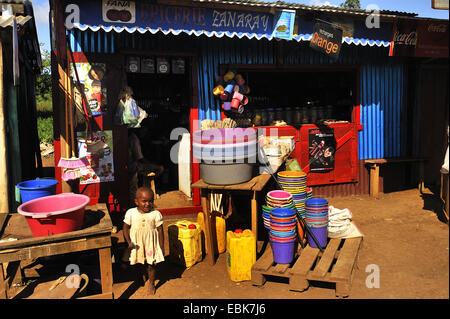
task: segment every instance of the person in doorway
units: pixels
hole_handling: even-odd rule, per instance
[[[133,205],[133,203],[138,187],[141,186],[139,180],[139,175],[143,175],[145,176],[151,173],[155,173],[154,179],[158,177],[164,172],[164,167],[160,165],[151,162],[145,158],[142,151],[140,140],[135,131],[138,129],[129,129],[128,139],[129,149],[128,166],[129,176],[130,186],[129,184],[130,192],[130,205]]]
[[[142,286],[147,280],[147,292],[152,295],[156,292],[155,284],[156,264],[164,261],[164,244],[163,221],[162,214],[158,211],[154,209],[154,192],[149,188],[145,187],[141,187],[136,191],[135,203],[137,207],[127,210],[123,222],[124,222],[123,229],[124,238],[128,245],[126,254],[131,265],[135,265],[138,275],[137,282]]]

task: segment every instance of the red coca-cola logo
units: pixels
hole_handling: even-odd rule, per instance
[[[132,13],[127,10],[121,10],[111,9],[106,12],[106,17],[111,21],[118,21],[127,22],[131,20],[132,18]]]

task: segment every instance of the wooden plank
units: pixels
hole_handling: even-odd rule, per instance
[[[213,246],[212,232],[211,227],[211,219],[207,202],[207,194],[208,194],[206,190],[202,189],[201,192],[201,202],[204,215],[205,235],[207,237],[208,253],[207,253],[209,261],[210,261],[210,265],[214,265],[215,263],[215,250]]]
[[[0,213],[0,238],[1,238],[3,231],[4,226],[6,225],[6,221],[8,217],[8,213]]]
[[[21,248],[37,244],[40,245],[44,243],[49,243],[89,236],[110,233],[112,230],[112,223],[108,212],[105,206],[100,205],[98,206],[89,206],[86,210],[85,214],[92,214],[92,219],[96,218],[97,211],[99,210],[104,214],[98,223],[89,227],[76,231],[40,237],[33,237],[28,225],[24,216],[19,214],[10,214],[10,220],[5,228],[4,235],[3,237],[13,237],[18,238],[18,240],[9,242],[0,243],[0,251],[4,249]],[[105,209],[97,209],[97,207],[101,208]]]
[[[89,296],[78,298],[76,299],[113,299],[113,294],[112,292],[110,293],[103,293]]]
[[[274,266],[272,272],[275,273],[280,274],[284,274],[288,268],[290,264],[276,264],[275,268]]]
[[[252,269],[260,271],[265,271],[274,264],[272,250],[270,245],[268,245],[265,250],[264,254],[259,258],[253,266]]]
[[[258,207],[257,196],[256,191],[253,191],[251,202],[251,226],[252,232],[256,241],[258,238]]]
[[[33,246],[21,248],[17,248],[1,251],[0,252],[0,263],[9,262],[19,260],[27,260],[42,257],[87,250],[111,246],[111,241],[110,236],[100,236],[98,237],[86,238],[70,241],[54,243],[37,246]]]
[[[310,270],[317,257],[320,250],[317,248],[313,248],[308,245],[306,248],[301,251],[301,253],[293,267],[291,268],[290,272],[292,275],[305,277],[306,275]]]
[[[357,238],[352,238],[346,239],[342,248],[341,248],[339,257],[331,272],[330,279],[334,281],[344,281],[349,280],[359,249],[360,245],[362,241],[362,236]]]
[[[314,280],[323,280],[325,275],[327,274],[333,261],[335,257],[335,255],[341,242],[341,239],[331,239],[318,263],[315,267],[313,272],[311,273],[309,278],[314,278]]]

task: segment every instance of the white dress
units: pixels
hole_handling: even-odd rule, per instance
[[[137,246],[131,250],[129,260],[131,265],[138,263],[144,264],[146,262],[150,264],[158,263],[164,261],[164,256],[159,243],[159,238],[157,228],[163,224],[162,216],[160,212],[156,210],[151,211],[147,213],[140,213],[137,208],[132,208],[127,211],[124,218],[124,222],[130,226],[130,240]]]

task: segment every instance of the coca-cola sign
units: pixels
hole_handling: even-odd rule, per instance
[[[417,32],[413,31],[412,32],[406,33],[404,33],[396,32],[394,36],[394,43],[397,44],[406,45],[410,45],[415,46],[416,44],[417,36]]]
[[[421,20],[406,20],[398,21],[394,26],[393,31],[394,29],[390,55],[401,56],[429,57],[433,57],[437,58],[442,57],[448,57],[449,31],[449,25],[447,20],[427,19]]]
[[[448,58],[449,32],[449,25],[448,21],[438,20],[422,20],[418,22],[417,32],[418,36],[415,51],[415,57],[421,57]]]

